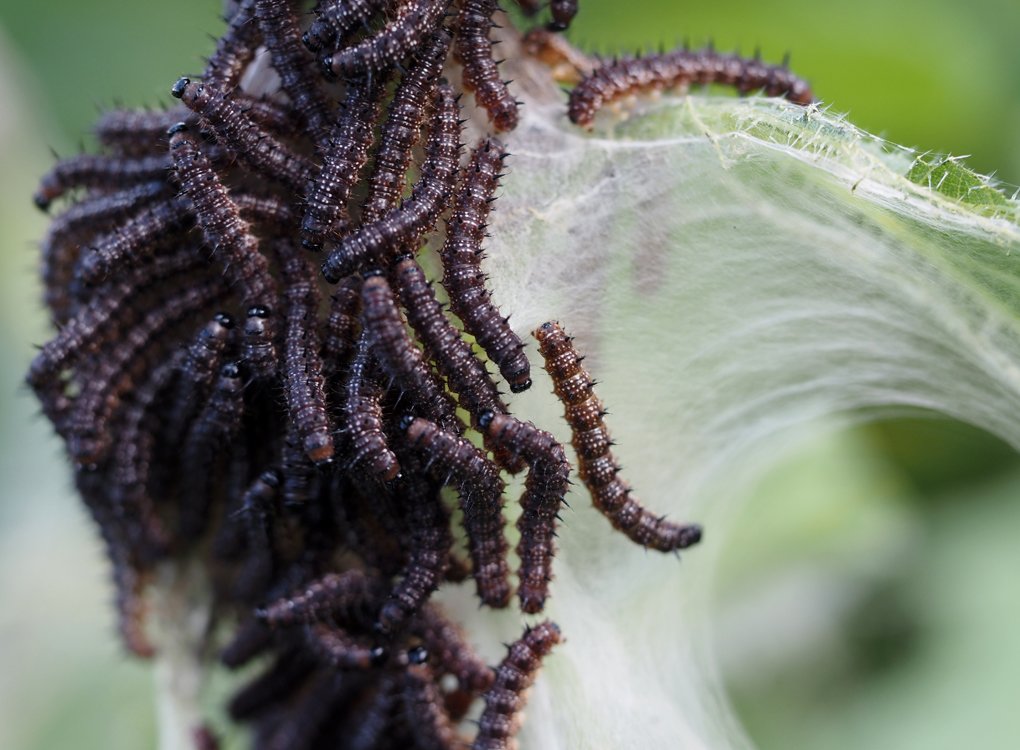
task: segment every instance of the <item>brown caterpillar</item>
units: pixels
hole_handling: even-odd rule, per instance
[[[485,707],[478,723],[479,729],[471,750],[512,750],[517,746],[513,738],[520,724],[522,711],[526,700],[525,693],[533,682],[544,658],[562,640],[559,626],[548,620],[526,630],[522,637],[509,646],[507,655],[496,669],[494,683],[483,695]]]
[[[315,170],[309,161],[276,138],[250,117],[244,105],[231,98],[226,91],[209,82],[195,81],[183,76],[171,88],[171,95],[180,100],[214,130],[217,140],[222,144],[229,144],[228,150],[259,174],[281,182],[298,194],[303,194],[311,183]]]
[[[215,81],[228,90],[236,87],[247,65],[253,59],[261,37],[259,28],[254,19],[255,0],[241,0],[232,16],[228,20],[227,30],[219,39],[212,55],[208,58],[203,77],[208,80]]]
[[[181,448],[181,465],[195,468],[182,477],[178,504],[179,510],[178,537],[187,545],[195,543],[207,526],[215,487],[215,465],[229,452],[240,429],[244,410],[243,387],[240,368],[232,361],[222,367],[209,399],[189,430]]]
[[[495,677],[493,670],[482,660],[466,642],[463,631],[444,615],[437,605],[427,604],[422,607],[418,618],[420,635],[423,644],[430,654],[430,659],[442,672],[453,675],[457,680],[461,691],[469,693],[484,691],[490,687]]]
[[[135,387],[139,361],[146,362],[161,355],[162,335],[189,317],[210,306],[219,303],[226,295],[222,281],[218,279],[191,286],[170,295],[148,312],[144,319],[130,329],[123,339],[112,344],[75,401],[69,417],[68,451],[80,466],[94,466],[106,458],[112,439],[109,429],[109,420],[124,396]]]
[[[353,568],[340,573],[329,573],[316,580],[306,584],[299,590],[256,611],[256,618],[273,628],[286,628],[318,622],[338,622],[349,625],[371,621],[375,610],[386,594],[378,578],[367,574],[361,569]]]
[[[362,208],[362,222],[374,222],[395,206],[403,193],[407,171],[411,161],[411,153],[425,116],[426,108],[444,64],[452,39],[448,29],[440,27],[425,41],[415,57],[415,63],[403,76],[392,97],[385,122],[382,127],[366,198]]]
[[[279,240],[277,246],[280,257],[280,265],[285,285],[284,300],[286,304],[283,366],[282,370],[284,391],[291,422],[300,437],[302,449],[309,460],[320,466],[331,462],[334,455],[333,426],[327,410],[323,364],[320,354],[321,345],[318,333],[319,292],[311,265],[289,240]]]
[[[280,77],[281,86],[307,126],[316,144],[323,144],[328,136],[332,119],[330,104],[317,76],[313,74],[314,64],[300,40],[299,24],[290,0],[254,0],[254,15],[264,43],[270,54],[274,69]]]
[[[594,392],[594,381],[581,363],[582,358],[557,322],[547,322],[533,332],[558,396],[565,406],[566,418],[573,432],[573,443],[579,462],[579,474],[589,491],[594,505],[616,528],[637,544],[665,552],[686,548],[700,541],[702,533],[701,526],[672,523],[647,511],[632,494],[630,488],[618,477],[619,469],[610,449],[612,443],[603,419],[606,411]]]
[[[103,113],[93,127],[93,132],[100,144],[114,151],[117,155],[134,157],[157,154],[166,154],[166,131],[175,123],[181,121],[189,121],[189,125],[196,124],[189,119],[196,119],[185,107],[176,106],[166,110],[112,110]]]
[[[344,415],[349,444],[347,451],[350,456],[350,465],[357,468],[366,467],[371,474],[384,481],[391,481],[400,473],[400,467],[396,457],[389,447],[382,429],[382,409],[380,403],[380,388],[371,380],[368,337],[363,331],[359,338],[355,355],[348,372],[344,408]]]
[[[734,55],[723,55],[710,49],[699,51],[679,50],[663,54],[621,59],[604,65],[585,77],[570,93],[567,115],[574,124],[590,127],[597,113],[602,107],[627,95],[655,90],[683,89],[693,84],[721,84],[734,86],[742,95],[760,89],[770,96],[783,96],[794,103],[806,105],[813,101],[813,95],[807,83],[793,75],[785,66],[767,65],[756,59],[749,59]]]
[[[360,316],[361,296],[360,292],[361,280],[360,276],[352,276],[341,281],[331,294],[331,302],[323,339],[323,361],[327,373],[335,373],[347,359],[357,342],[361,329]]]
[[[419,459],[404,452],[399,459],[404,470],[393,486],[394,500],[409,531],[409,558],[400,581],[390,593],[378,616],[377,629],[384,634],[394,633],[402,627],[410,617],[419,611],[424,603],[439,586],[449,564],[449,555],[453,540],[449,524],[449,516],[440,499],[438,484],[428,478]]]
[[[406,257],[395,265],[393,275],[403,306],[407,310],[408,320],[435,361],[441,373],[448,379],[451,389],[457,393],[461,406],[475,417],[487,410],[506,412],[506,407],[499,398],[499,394],[483,364],[474,354],[471,345],[467,343],[445,315],[422,269],[412,257]]]
[[[455,57],[463,68],[462,80],[466,90],[473,91],[478,105],[485,109],[491,122],[498,131],[509,131],[515,128],[519,120],[518,103],[507,87],[507,82],[501,78],[497,63],[493,57],[493,43],[488,36],[494,26],[493,15],[497,6],[496,0],[462,0],[457,18],[457,31]]]
[[[42,210],[47,210],[53,201],[66,194],[69,190],[80,187],[91,188],[125,190],[137,185],[163,181],[170,171],[171,163],[168,155],[162,154],[134,158],[84,154],[60,161],[40,180],[40,184],[33,197],[35,205]]]
[[[509,415],[487,411],[478,418],[479,426],[494,444],[501,447],[512,455],[521,455],[528,463],[530,468],[523,495],[520,500],[523,511],[516,525],[521,535],[517,550],[521,562],[518,593],[522,611],[534,615],[542,610],[548,594],[548,585],[552,578],[552,564],[555,552],[556,521],[569,485],[570,467],[562,447],[549,433]]]
[[[272,580],[275,562],[272,524],[274,511],[282,480],[280,472],[275,469],[268,469],[260,474],[244,491],[238,512],[243,530],[245,546],[247,554],[233,584],[233,591],[238,598],[246,602],[256,602]]]
[[[316,623],[306,628],[306,634],[313,649],[334,669],[347,670],[365,670],[382,664],[388,655],[384,647],[373,644],[365,639],[352,636],[340,628],[323,623]]]
[[[176,374],[182,353],[178,351],[177,355],[157,366],[118,416],[115,430],[116,442],[112,451],[112,469],[113,486],[110,495],[116,513],[123,519],[129,519],[130,526],[138,531],[131,540],[137,562],[142,566],[149,567],[167,555],[172,546],[171,535],[157,509],[149,486],[153,465],[152,459],[160,423],[155,407]]]
[[[165,182],[149,182],[126,190],[99,196],[70,206],[53,220],[42,244],[42,273],[44,289],[44,300],[51,313],[52,320],[59,327],[69,319],[73,303],[71,293],[73,273],[80,251],[92,238],[113,228],[137,211],[145,208],[155,201],[168,197],[173,192]]]
[[[460,434],[463,429],[456,415],[456,406],[440,382],[425,363],[421,352],[407,334],[405,325],[389,284],[382,275],[365,277],[362,286],[362,318],[372,351],[384,372],[404,390],[409,392],[425,413],[447,431]]]
[[[325,49],[335,50],[355,30],[389,5],[388,0],[329,0],[319,3],[315,9],[316,18],[302,37],[302,41],[311,52],[318,53]]]
[[[439,26],[452,0],[409,0],[398,8],[396,17],[381,30],[363,41],[322,58],[323,70],[327,77],[336,78],[383,72],[414,52],[426,37]]]
[[[508,325],[508,321],[491,302],[480,265],[482,237],[489,206],[498,183],[499,173],[506,155],[499,141],[487,138],[476,147],[466,168],[447,227],[447,238],[441,251],[444,270],[443,284],[450,297],[452,310],[461,318],[467,331],[472,334],[496,365],[514,393],[524,392],[531,386],[530,366],[521,340]]]
[[[233,317],[225,313],[218,313],[200,330],[186,350],[177,371],[177,380],[168,401],[173,407],[172,415],[164,426],[165,444],[175,446],[181,443],[186,431],[209,396],[216,377],[233,342],[235,325]]]
[[[156,203],[145,207],[115,230],[94,240],[91,248],[80,256],[75,272],[75,281],[88,286],[96,285],[124,271],[150,261],[153,253],[162,246],[179,240],[184,231],[193,225],[194,217],[186,201],[175,199]]]
[[[400,426],[410,447],[427,458],[428,462],[447,474],[446,482],[452,482],[458,489],[464,518],[463,523],[467,533],[477,591],[482,602],[493,608],[506,607],[511,595],[506,557],[507,545],[503,531],[505,523],[501,512],[503,483],[498,470],[484,455],[467,440],[444,431],[435,424],[422,418],[414,418],[408,415],[402,418]]]
[[[303,247],[316,252],[321,249],[324,238],[329,234],[343,234],[350,223],[347,206],[351,191],[368,157],[368,150],[373,134],[373,124],[378,115],[381,95],[385,92],[385,86],[352,80],[348,86],[339,117],[330,137],[321,168],[306,199],[306,210],[301,226]]]
[[[242,218],[249,222],[256,223],[267,234],[273,236],[283,236],[291,234],[296,228],[298,221],[298,215],[284,200],[271,194],[253,193],[239,193],[232,193],[231,198],[238,208]]]
[[[136,270],[128,277],[105,288],[102,296],[93,297],[86,306],[80,307],[55,339],[45,346],[33,361],[27,380],[60,433],[64,436],[65,418],[71,407],[68,391],[74,381],[63,378],[65,370],[72,379],[95,363],[93,358],[101,357],[103,348],[112,349],[145,317],[147,308],[152,304],[152,290],[162,283],[175,283],[183,273],[191,271],[201,277],[204,263],[195,247],[186,245],[170,255],[158,257],[154,263]]]
[[[259,251],[259,244],[246,223],[194,138],[188,134],[186,126],[178,124],[170,130],[170,151],[182,191],[193,204],[197,220],[207,244],[212,248],[230,283],[237,291],[245,307],[262,306],[274,307],[277,295],[276,286],[265,258]]]
[[[32,361],[27,378],[28,383],[37,391],[46,389],[56,384],[59,373],[99,346],[120,336],[139,313],[136,308],[140,297],[148,293],[155,284],[172,281],[180,275],[194,270],[205,263],[190,249],[156,258],[153,263],[136,270],[128,277],[104,290],[104,294],[93,298],[69,320],[56,337],[47,342]]]
[[[322,272],[327,281],[334,284],[341,278],[374,263],[386,266],[386,253],[411,245],[419,235],[433,226],[449,199],[449,182],[456,171],[460,150],[461,125],[458,100],[449,84],[439,84],[433,99],[435,110],[431,129],[426,147],[426,158],[421,170],[421,175],[410,196],[402,204],[371,223],[361,225],[356,231],[342,239],[323,264]]]
[[[415,747],[439,749],[463,747],[466,743],[459,735],[455,723],[446,711],[438,689],[436,677],[427,663],[409,665],[404,673],[402,694],[404,711],[409,725],[415,734]]]

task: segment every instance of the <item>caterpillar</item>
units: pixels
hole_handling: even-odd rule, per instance
[[[531,386],[530,366],[521,340],[508,325],[508,318],[502,316],[491,301],[480,266],[481,242],[489,206],[498,183],[499,173],[506,155],[500,142],[490,138],[482,141],[475,149],[464,173],[451,216],[447,223],[447,238],[440,252],[444,269],[443,284],[450,297],[451,307],[496,365],[514,393],[524,392]]]
[[[107,347],[106,356],[96,366],[74,402],[68,418],[68,451],[79,466],[95,466],[107,457],[113,436],[110,431],[110,418],[125,396],[136,386],[135,375],[139,368],[139,363],[155,359],[162,353],[162,335],[202,310],[218,303],[227,295],[222,279],[215,279],[187,287],[165,297],[119,340]]]
[[[170,158],[164,154],[135,157],[114,157],[85,154],[60,161],[40,179],[40,184],[33,197],[34,204],[43,211],[48,210],[53,201],[63,196],[70,190],[78,187],[123,190],[141,184],[163,181],[171,168]]]
[[[482,602],[493,608],[505,608],[510,598],[509,573],[505,557],[507,546],[503,531],[504,521],[501,510],[501,498],[504,485],[497,468],[476,448],[467,440],[447,432],[428,420],[407,415],[401,421],[400,427],[410,448],[426,456],[431,463],[445,472],[458,489],[469,545],[477,591]]]
[[[663,54],[621,59],[601,66],[582,79],[569,95],[568,116],[573,123],[586,127],[591,126],[597,113],[602,107],[627,95],[659,89],[685,88],[693,84],[721,84],[734,86],[742,95],[761,88],[768,96],[783,96],[796,104],[807,105],[814,100],[808,83],[793,75],[785,66],[766,65],[759,60],[718,53],[709,49],[700,51],[679,50]]]
[[[415,54],[415,63],[401,78],[390,103],[387,116],[380,133],[379,143],[375,155],[373,169],[368,182],[368,191],[362,207],[362,222],[374,222],[396,205],[403,191],[408,167],[411,161],[411,152],[425,116],[426,106],[432,97],[436,81],[441,73],[452,39],[448,30],[441,25]]]
[[[213,84],[181,77],[171,89],[171,95],[180,100],[214,130],[217,140],[222,144],[229,144],[229,151],[259,173],[280,182],[299,194],[304,194],[312,180],[314,168],[308,160],[277,139],[250,117],[244,106]]]
[[[497,63],[493,57],[493,43],[488,35],[494,24],[492,17],[497,5],[496,0],[463,0],[457,18],[457,36],[455,55],[463,70],[462,78],[465,89],[474,92],[476,102],[485,110],[497,131],[510,131],[517,126],[519,118],[518,103],[507,87],[507,82],[501,78]]]
[[[302,41],[311,52],[316,54],[325,49],[335,49],[346,40],[351,33],[389,5],[388,0],[329,0],[318,4],[315,10],[316,17],[302,37]]]
[[[324,57],[322,63],[324,73],[331,78],[383,72],[414,52],[428,35],[439,26],[452,0],[409,0],[398,8],[396,17],[381,30],[361,42]]]
[[[391,289],[385,278],[379,274],[365,277],[362,286],[362,317],[372,351],[384,372],[404,390],[410,393],[428,416],[446,431],[460,434],[463,430],[456,413],[456,407],[440,382],[425,363],[422,354],[409,337]]]
[[[373,132],[373,122],[377,119],[381,97],[385,92],[385,86],[352,80],[349,84],[341,109],[340,116],[331,134],[322,165],[306,200],[306,210],[301,226],[303,247],[316,252],[321,249],[324,238],[329,234],[344,234],[350,222],[347,206],[351,190],[368,157],[368,150]]]
[[[520,638],[509,646],[507,655],[496,668],[494,684],[483,694],[485,707],[478,721],[478,733],[471,750],[511,750],[515,745],[513,739],[520,722],[520,715],[526,700],[525,693],[532,683],[543,660],[562,639],[559,627],[553,622],[547,620],[534,627],[528,627]]]
[[[568,488],[570,469],[563,448],[549,433],[509,415],[487,411],[478,418],[479,426],[494,444],[501,447],[512,455],[521,455],[528,463],[530,468],[523,495],[520,500],[523,512],[516,525],[521,534],[517,550],[521,562],[518,591],[522,612],[533,614],[541,611],[548,594],[548,584],[552,577],[552,563],[555,552],[554,543],[558,514]]]
[[[377,628],[382,634],[390,634],[400,629],[410,616],[418,612],[423,604],[441,583],[449,562],[449,555],[453,540],[449,527],[449,517],[439,497],[439,485],[428,478],[424,471],[424,466],[418,458],[405,453],[399,458],[404,471],[394,484],[393,498],[409,530],[409,558],[400,581],[390,593],[378,615]]]
[[[449,179],[455,174],[459,157],[461,124],[457,98],[449,84],[439,84],[433,97],[434,107],[433,121],[426,148],[426,158],[421,170],[421,176],[408,199],[375,221],[361,226],[353,233],[343,238],[327,258],[322,267],[323,275],[331,284],[371,263],[386,265],[389,258],[382,257],[394,247],[407,247],[423,232],[431,228],[449,200]]]
[[[565,406],[566,418],[572,429],[574,446],[579,462],[579,475],[589,491],[594,505],[614,527],[636,543],[659,551],[668,552],[688,547],[700,541],[702,533],[700,526],[673,523],[645,509],[618,475],[619,468],[610,449],[612,443],[603,419],[606,411],[594,392],[594,384],[571,340],[557,322],[547,322],[533,332],[558,396]]]
[[[325,384],[318,331],[319,292],[310,264],[298,251],[289,240],[280,240],[277,244],[282,275],[286,286],[284,292],[285,314],[284,352],[282,369],[284,392],[290,420],[299,437],[303,451],[310,461],[320,466],[331,462],[334,456],[333,425],[327,410]]]
[[[379,387],[371,380],[368,337],[363,331],[359,338],[355,355],[349,369],[345,392],[344,415],[349,442],[350,466],[358,468],[367,468],[371,474],[384,481],[391,481],[399,474],[400,468],[397,458],[389,447],[382,429],[382,414]]]
[[[232,287],[236,288],[245,307],[273,306],[277,295],[276,284],[270,272],[265,257],[260,253],[258,241],[240,215],[238,207],[234,204],[196,141],[188,132],[185,124],[179,124],[170,129],[170,151],[183,194],[190,200],[206,243],[213,249]]]
[[[328,137],[332,115],[329,101],[317,77],[313,73],[313,61],[300,41],[299,23],[289,0],[253,0],[254,14],[264,43],[270,54],[274,69],[280,78],[281,86],[307,126],[314,142],[321,146]]]

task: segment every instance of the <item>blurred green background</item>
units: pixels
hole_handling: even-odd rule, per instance
[[[1017,747],[1020,735],[1020,547],[1015,541],[1020,524],[1020,468],[1013,451],[983,433],[941,419],[913,418],[824,433],[776,467],[754,491],[726,546],[715,616],[721,668],[748,732],[763,750],[794,748],[884,748]],[[150,747],[155,723],[148,669],[123,657],[113,636],[105,564],[88,520],[71,493],[60,450],[20,382],[33,348],[48,336],[35,279],[35,244],[46,224],[28,200],[36,179],[51,163],[48,146],[65,155],[75,151],[100,107],[116,103],[143,105],[164,102],[169,85],[182,73],[197,71],[219,25],[217,0],[50,0],[41,4],[0,0],[0,298],[0,562],[0,748],[23,750]],[[719,49],[762,47],[765,59],[778,61],[789,50],[796,71],[810,80],[821,99],[865,129],[917,148],[970,156],[970,165],[1013,185],[1020,183],[1020,8],[1016,0],[911,0],[821,4],[805,0],[692,2],[583,0],[572,39],[606,53],[713,39]]]

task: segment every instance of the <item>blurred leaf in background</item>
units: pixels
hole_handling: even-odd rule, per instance
[[[720,572],[719,638],[725,671],[749,731],[762,748],[949,748],[986,730],[986,737],[1020,737],[999,701],[1016,700],[1020,646],[1015,635],[1020,618],[1010,574],[1016,571],[1020,483],[1014,452],[988,436],[946,421],[890,421],[813,441],[762,481],[730,536],[732,550]],[[151,1],[50,0],[44,4],[0,0],[0,242],[0,536],[0,747],[30,750],[149,747],[155,730],[147,669],[122,656],[113,634],[106,566],[92,528],[72,492],[58,446],[20,382],[35,345],[47,337],[35,274],[35,245],[46,225],[29,200],[35,181],[51,162],[46,145],[66,155],[78,148],[98,110],[109,104],[158,105],[177,76],[198,70],[220,27],[218,0]],[[810,80],[821,99],[860,126],[896,142],[940,153],[969,154],[968,165],[1020,184],[1020,5],[1013,0],[864,2],[821,6],[806,1],[679,3],[674,0],[638,0],[624,6],[604,0],[582,0],[573,41],[606,53],[713,40],[719,49],[762,50],[766,60],[778,61],[790,50],[794,70]]]

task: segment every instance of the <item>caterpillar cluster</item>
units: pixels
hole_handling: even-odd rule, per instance
[[[103,535],[113,569],[120,631],[127,648],[143,658],[155,652],[146,631],[146,590],[158,562],[187,557],[202,561],[212,583],[218,616],[237,625],[218,657],[232,670],[259,658],[268,665],[231,699],[228,714],[251,728],[254,748],[456,748],[512,748],[526,689],[561,635],[548,620],[525,631],[499,666],[489,667],[432,599],[438,587],[471,580],[482,605],[501,610],[517,599],[522,612],[539,615],[553,592],[554,539],[571,472],[568,454],[550,433],[511,414],[491,362],[510,392],[524,391],[533,382],[524,344],[492,301],[483,265],[487,217],[509,154],[496,137],[483,137],[464,158],[460,93],[440,76],[454,62],[496,131],[514,127],[517,107],[490,54],[495,4],[482,0],[320,0],[309,21],[302,4],[283,0],[241,0],[200,76],[181,77],[170,90],[179,103],[160,112],[110,111],[95,126],[102,153],[65,159],[43,177],[34,202],[44,210],[65,199],[41,247],[45,300],[58,332],[34,360],[27,379],[68,450],[79,492]],[[701,529],[659,519],[640,505],[620,478],[592,381],[566,334],[551,322],[535,333],[572,428],[581,478],[611,525],[642,546],[671,552],[698,542]],[[575,89],[570,115],[584,124],[599,105],[656,78],[619,64],[590,72]],[[504,517],[506,475],[524,471],[516,571],[512,569]],[[445,216],[445,238],[437,244],[449,311],[416,258]],[[279,92],[257,98],[240,85],[264,47],[280,84]],[[577,3],[553,2],[551,29],[567,26]],[[474,740],[464,737],[463,718],[484,703]],[[442,488],[459,496],[461,536]],[[196,746],[216,746],[208,728],[195,727]]]

